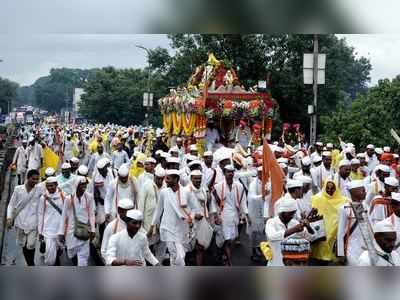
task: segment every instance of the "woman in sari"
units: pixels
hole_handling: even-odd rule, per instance
[[[312,197],[311,202],[312,208],[316,208],[318,211],[318,215],[323,216],[326,235],[326,240],[317,242],[312,245],[312,264],[317,265],[328,265],[336,262],[337,258],[336,255],[335,244],[337,235],[338,223],[338,211],[340,207],[348,201],[348,199],[342,195],[340,190],[332,180],[327,180],[324,185],[323,190],[319,193]]]

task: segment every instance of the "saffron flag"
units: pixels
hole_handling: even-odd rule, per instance
[[[263,144],[262,165],[263,169],[262,174],[262,193],[264,201],[265,199],[266,192],[265,187],[268,181],[271,180],[271,202],[269,206],[269,216],[273,216],[274,206],[275,202],[282,196],[283,190],[284,180],[285,176],[274,155],[266,139],[264,139]]]

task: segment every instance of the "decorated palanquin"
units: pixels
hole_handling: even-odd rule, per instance
[[[171,136],[176,135],[183,135],[187,137],[195,137],[197,141],[201,141],[205,136],[207,131],[207,124],[212,120],[219,129],[223,137],[228,137],[228,133],[243,119],[252,130],[252,141],[253,145],[259,145],[263,136],[270,137],[272,128],[272,119],[277,106],[269,91],[263,92],[258,92],[254,89],[246,90],[242,87],[234,68],[224,61],[217,60],[213,54],[209,54],[208,61],[204,64],[197,67],[187,82],[186,86],[171,90],[169,95],[159,99],[159,105],[163,118],[164,132]]]

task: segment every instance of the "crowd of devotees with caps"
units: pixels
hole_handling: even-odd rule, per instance
[[[166,136],[161,128],[108,125],[74,125],[54,127],[44,123],[39,126],[23,126],[18,129],[17,148],[10,169],[17,182],[7,207],[7,228],[15,230],[16,242],[28,266],[40,265],[59,266],[66,262],[78,266],[96,265],[115,266],[178,266],[235,265],[232,259],[242,247],[248,247],[247,257],[243,258],[249,265],[276,266],[400,266],[400,195],[398,191],[400,172],[399,155],[384,145],[368,145],[365,149],[341,140],[325,144],[318,142],[313,145],[298,145],[288,148],[281,140],[264,142],[262,146],[247,150],[248,138],[244,128],[240,143],[234,140],[222,145],[216,128],[208,128],[204,146],[182,136]]]

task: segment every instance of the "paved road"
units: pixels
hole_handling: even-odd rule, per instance
[[[3,247],[3,254],[1,260],[1,265],[9,265],[26,266],[26,264],[22,253],[22,249],[16,245],[16,237],[15,230],[12,229],[6,232]],[[245,228],[243,228],[241,235],[241,241],[240,245],[234,245],[232,251],[232,262],[234,266],[246,266],[265,265],[265,263],[255,263],[250,260],[251,252],[249,237],[245,232]],[[208,265],[218,265],[214,257],[215,251],[215,247],[206,252],[205,263]],[[38,242],[35,260],[35,265],[43,265],[43,258],[39,252],[39,244]],[[69,259],[67,259],[65,252],[61,258],[61,264],[68,266],[73,264]],[[191,265],[195,264],[194,256],[189,254],[187,258],[187,263]],[[90,257],[89,265],[96,265],[94,257]],[[14,178],[12,182],[11,191],[16,183]]]

